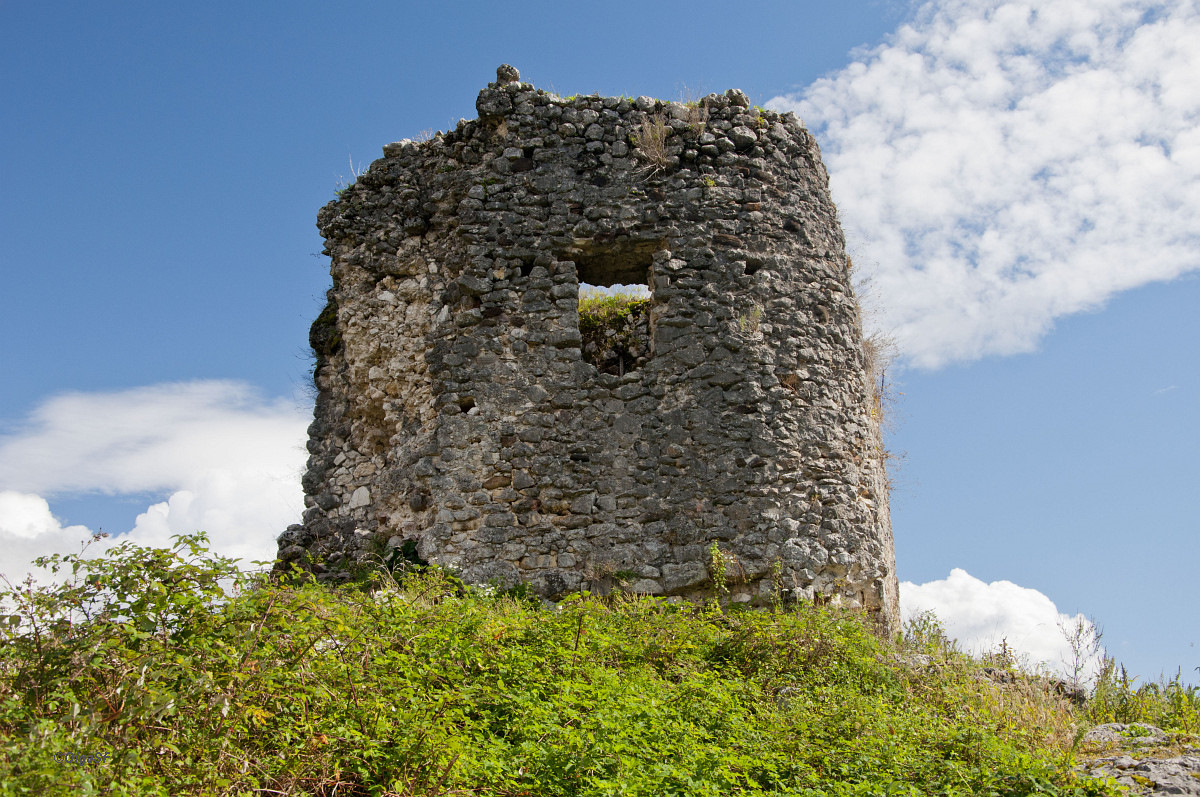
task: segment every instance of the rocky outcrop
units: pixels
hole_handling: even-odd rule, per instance
[[[1184,747],[1179,755],[1153,756],[1149,754],[1152,749],[1170,745],[1174,741],[1171,735],[1156,727],[1145,723],[1108,723],[1091,728],[1083,737],[1084,744],[1122,747],[1118,754],[1091,758],[1077,769],[1094,777],[1108,777],[1128,788],[1132,795],[1200,795],[1200,748]]]
[[[739,90],[710,95],[692,106],[640,97],[559,97],[520,82],[516,70],[505,65],[477,99],[478,118],[424,142],[398,141],[318,216],[334,278],[327,305],[312,329],[318,396],[310,433],[304,522],[281,535],[279,556],[334,580],[408,542],[419,558],[457,568],[467,582],[528,583],[543,596],[616,587],[686,599],[711,591],[712,546],[726,564],[732,601],[767,602],[772,596],[835,601],[869,610],[887,631],[897,624],[897,584],[880,435],[843,241],[816,143],[795,116],[752,108]],[[651,294],[643,318],[633,319],[625,346],[586,350],[578,313],[580,285],[644,284]]]

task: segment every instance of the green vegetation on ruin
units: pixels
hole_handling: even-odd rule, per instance
[[[364,584],[337,586],[239,572],[231,561],[209,553],[203,535],[178,538],[171,551],[118,546],[98,560],[59,555],[47,561],[66,580],[55,586],[13,588],[2,596],[8,611],[0,641],[0,795],[158,794],[473,795],[1076,795],[1113,793],[1112,786],[1071,774],[1080,730],[1097,721],[1147,719],[1169,730],[1196,734],[1200,699],[1194,690],[1139,690],[1110,678],[1107,696],[1079,710],[1028,676],[1002,686],[982,676],[983,664],[1003,669],[1012,663],[997,657],[978,663],[956,651],[928,616],[910,626],[904,639],[880,641],[856,615],[807,604],[737,612],[718,598],[698,606],[636,596],[574,596],[551,608],[524,590],[469,589],[444,571],[378,572]],[[66,754],[111,754],[103,763],[59,763]]]
[[[585,336],[606,329],[615,329],[632,316],[645,313],[649,305],[650,297],[629,292],[620,291],[605,293],[598,291],[585,291],[579,301],[580,332]]]
[[[579,322],[584,360],[602,370],[614,373],[624,373],[625,367],[632,365],[637,359],[639,349],[644,349],[648,342],[644,338],[644,318],[649,310],[650,297],[619,291],[609,294],[598,291],[587,291],[581,295],[579,303]],[[601,357],[603,352],[610,352],[617,362],[616,371],[612,362]]]

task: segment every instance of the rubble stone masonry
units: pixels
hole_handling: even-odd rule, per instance
[[[898,625],[897,587],[882,446],[843,240],[817,144],[795,116],[755,108],[735,89],[688,105],[638,97],[560,97],[520,82],[516,69],[505,65],[477,100],[478,118],[424,142],[398,141],[317,217],[334,277],[327,305],[311,329],[318,397],[310,433],[304,520],[280,535],[280,563],[298,562],[332,581],[396,547],[458,570],[467,583],[528,584],[542,596],[616,589],[692,599],[711,594],[712,543],[727,561],[731,600],[762,604],[781,592],[785,600],[832,600],[869,610],[885,632]],[[599,370],[583,358],[578,310],[580,285],[647,285],[648,354],[614,374]]]

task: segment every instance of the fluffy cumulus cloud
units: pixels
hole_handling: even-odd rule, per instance
[[[168,497],[137,516],[132,528],[107,543],[126,540],[149,545],[168,545],[171,535],[206,530],[217,552],[249,560],[273,558],[275,536],[298,518],[303,508],[299,479],[305,460],[305,429],[312,411],[289,400],[265,400],[245,384],[222,381],[202,381],[145,387],[107,393],[72,393],[49,398],[26,420],[0,437],[0,573],[21,579],[35,556],[75,551],[92,531],[82,526],[63,527],[53,514],[47,498],[88,493],[127,494],[157,493]]]
[[[1030,351],[1059,316],[1097,308],[1117,292],[1200,268],[1200,66],[1200,6],[1193,0],[934,0],[921,6],[911,22],[847,67],[795,95],[773,98],[771,107],[797,111],[821,143],[852,255],[873,277],[883,331],[893,333],[909,363],[927,368],[988,355]]]
[[[1068,638],[1073,635],[1078,624],[1084,649],[1091,640],[1094,631],[1091,623],[1082,616],[1070,616],[1060,612],[1050,598],[1036,590],[1019,586],[1009,581],[984,582],[956,567],[946,579],[920,584],[902,582],[900,590],[902,613],[906,621],[919,613],[932,611],[944,627],[948,636],[957,640],[962,649],[975,654],[996,652],[1003,643],[1030,667],[1044,666],[1062,675],[1073,676],[1076,658]],[[1082,659],[1080,677],[1091,677],[1099,663],[1097,655]]]
[[[53,515],[47,501],[41,496],[10,491],[0,491],[0,573],[8,576],[12,582],[20,581],[28,570],[27,565],[37,557],[52,553],[74,553],[79,551],[81,543],[91,537],[92,531],[84,526],[63,526]]]

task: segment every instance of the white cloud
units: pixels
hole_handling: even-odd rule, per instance
[[[83,526],[64,527],[53,517],[46,497],[94,492],[113,494],[155,492],[170,495],[138,516],[131,530],[106,544],[128,539],[143,545],[167,545],[171,535],[206,530],[214,550],[224,555],[258,560],[274,558],[276,535],[300,517],[302,500],[299,478],[307,456],[304,447],[311,409],[286,400],[264,400],[245,384],[220,380],[150,386],[106,393],[73,393],[52,397],[40,405],[24,423],[0,437],[0,533],[0,571],[15,580],[23,577],[31,560],[42,554],[73,552],[91,532]]]
[[[882,307],[879,325],[896,336],[906,359],[918,367],[1032,350],[1057,317],[1099,307],[1117,292],[1200,269],[1200,83],[1200,9],[1193,0],[935,0],[922,6],[912,21],[849,66],[798,94],[771,99],[771,107],[794,110],[810,125],[822,145],[834,195],[856,262],[871,271]]]
[[[918,584],[903,582],[900,586],[902,615],[906,621],[919,612],[933,611],[950,637],[956,639],[964,650],[974,654],[997,651],[1003,641],[1019,658],[1027,657],[1030,666],[1042,664],[1064,675],[1070,675],[1074,658],[1063,629],[1073,627],[1077,621],[1082,621],[1086,633],[1090,633],[1092,624],[1080,615],[1070,616],[1060,612],[1050,598],[1035,589],[1025,588],[1008,581],[983,582],[960,568],[954,568],[947,579]],[[1089,676],[1094,673],[1098,660],[1092,659],[1085,671]]]
[[[52,514],[46,500],[40,496],[24,494],[13,491],[0,492],[0,532],[11,539],[30,540],[49,534],[57,534],[65,532],[76,536],[90,534],[89,530],[83,526],[73,526],[64,528]]]
[[[10,491],[0,491],[0,574],[6,575],[14,584],[22,580],[29,569],[28,564],[38,557],[52,553],[79,553],[82,542],[89,539],[93,533],[86,526],[64,526],[54,517],[46,500],[40,496]]]

